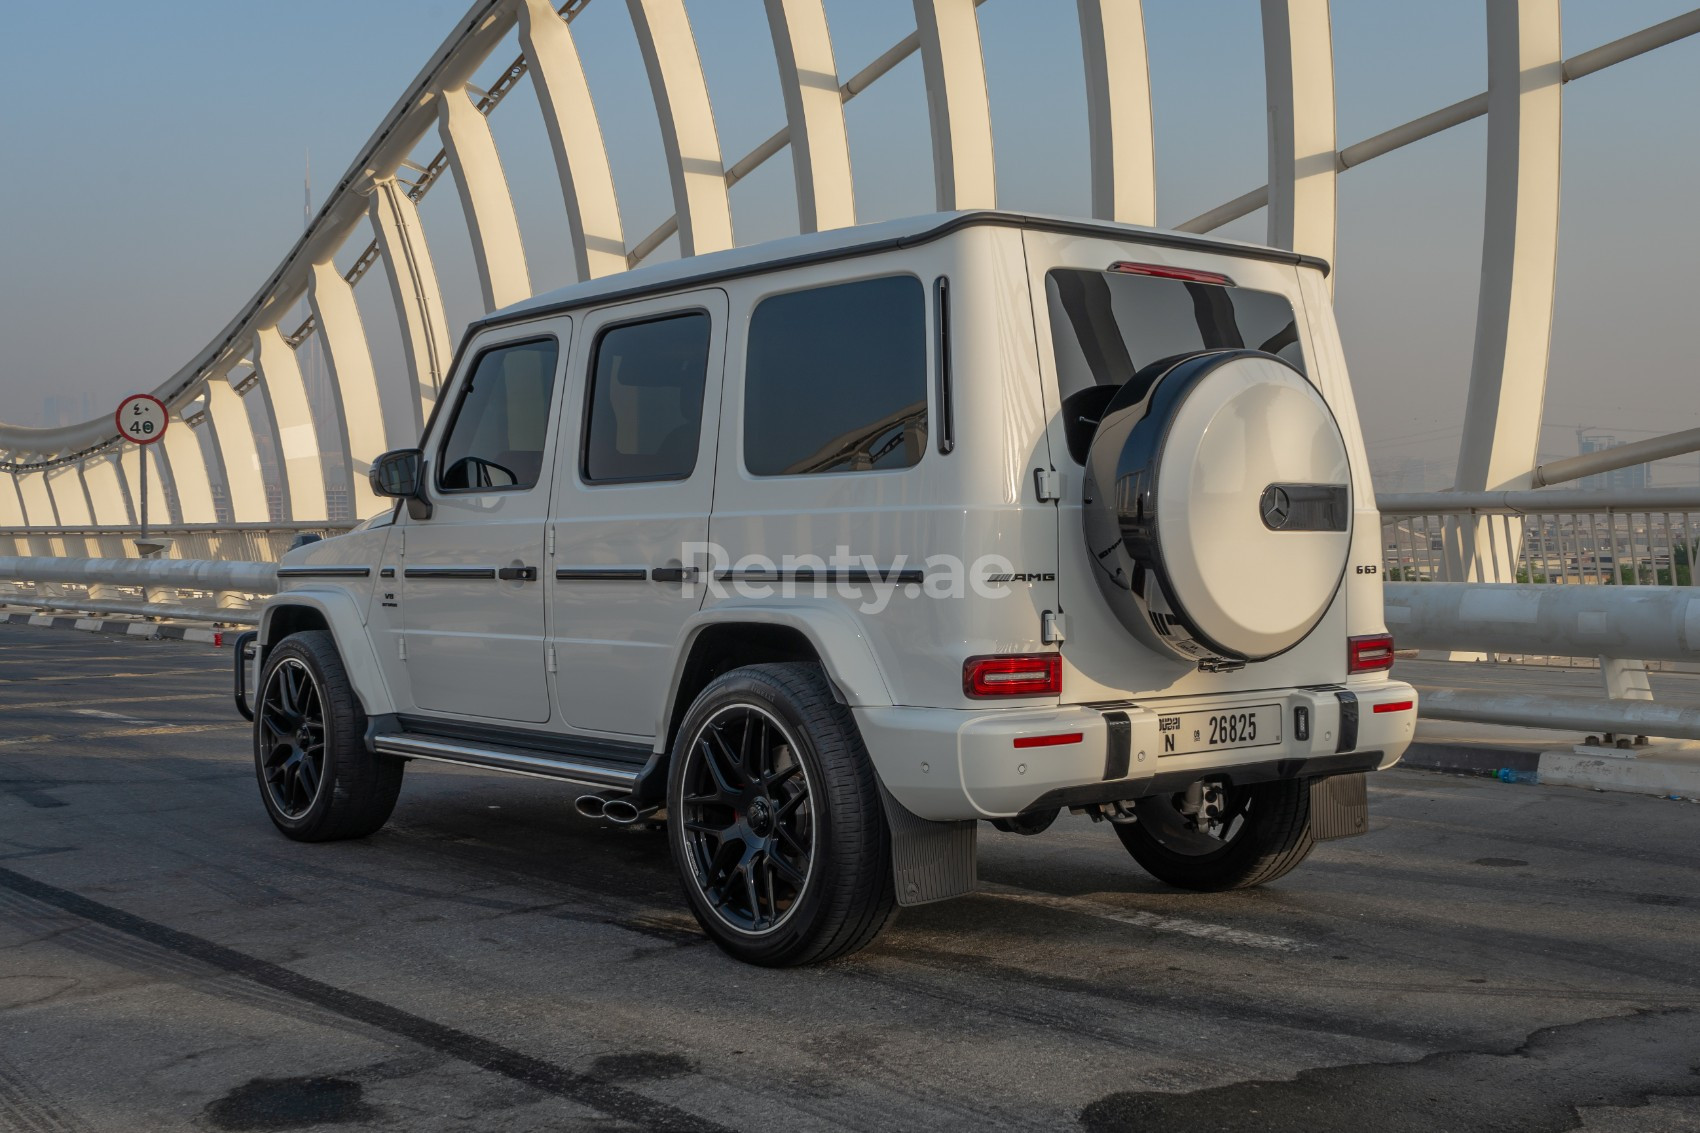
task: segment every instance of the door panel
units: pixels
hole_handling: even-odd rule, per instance
[[[551,520],[556,548],[547,584],[552,590],[557,692],[564,723],[574,730],[630,737],[653,737],[673,667],[674,649],[684,622],[702,604],[699,580],[680,570],[686,545],[706,541],[712,497],[727,307],[725,293],[714,290],[615,307],[584,318],[572,366],[575,422],[567,427],[579,451],[562,455]]]
[[[427,442],[427,477],[433,513],[427,520],[409,520],[405,529],[401,579],[406,666],[415,706],[421,711],[543,723],[551,716],[545,659],[544,535],[548,506],[563,362],[569,352],[570,320],[560,319],[526,329],[526,338],[480,342],[471,351],[442,419]]]

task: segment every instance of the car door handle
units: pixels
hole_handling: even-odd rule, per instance
[[[654,582],[694,582],[699,574],[699,568],[695,567],[653,567],[650,577]]]
[[[504,567],[498,569],[497,574],[498,579],[508,581],[536,581],[538,577],[538,571],[536,567],[528,566]]]

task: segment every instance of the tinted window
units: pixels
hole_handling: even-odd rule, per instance
[[[898,469],[916,465],[925,449],[927,430],[927,354],[924,289],[916,278],[904,276],[855,282],[770,297],[757,306],[751,320],[745,378],[744,457],[747,469],[755,475],[788,475]]]
[[[602,333],[595,351],[583,470],[585,481],[617,481],[683,479],[694,470],[699,445],[703,394],[709,354],[711,323],[707,313],[693,313],[616,327]]]
[[[1138,374],[1153,382],[1166,367],[1154,365],[1179,355],[1209,349],[1252,348],[1275,354],[1305,372],[1292,305],[1281,295],[1247,289],[1112,272],[1058,269],[1047,274],[1047,291],[1065,428],[1072,457],[1083,463],[1099,416],[1113,393]]]
[[[438,477],[438,488],[451,491],[533,487],[537,482],[542,466],[559,346],[552,338],[495,348],[481,355],[464,390],[443,445]]]

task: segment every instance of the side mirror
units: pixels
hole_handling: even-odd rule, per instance
[[[416,496],[419,492],[422,467],[422,453],[417,449],[402,449],[385,453],[374,460],[369,473],[369,482],[374,493],[381,496],[404,499]]]
[[[430,519],[431,507],[423,492],[423,457],[420,449],[400,449],[383,454],[374,461],[369,472],[369,481],[374,494],[408,501],[410,515],[417,519]]]

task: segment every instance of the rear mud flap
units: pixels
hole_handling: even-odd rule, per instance
[[[1313,838],[1318,842],[1360,835],[1368,832],[1367,777],[1362,772],[1312,780],[1310,786],[1310,819]]]
[[[882,785],[880,789],[890,831],[893,869],[897,901],[900,906],[919,905],[966,895],[974,891],[977,884],[977,821],[935,822],[919,818],[900,804]]]

